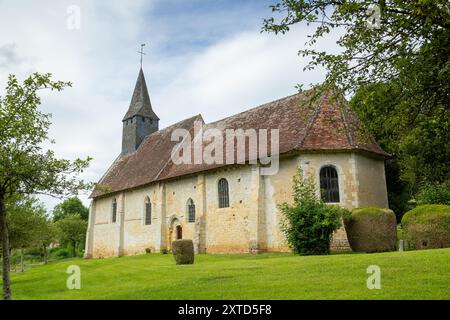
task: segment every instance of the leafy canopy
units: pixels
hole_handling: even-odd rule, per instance
[[[292,25],[299,23],[311,24],[316,26],[306,45],[312,47],[320,39],[334,30],[344,32],[337,42],[342,50],[338,53],[331,53],[307,48],[300,50],[300,54],[309,56],[312,58],[306,69],[314,68],[319,65],[325,66],[328,71],[327,79],[338,84],[345,89],[356,89],[362,83],[385,82],[396,78],[401,70],[412,68],[414,62],[429,64],[431,58],[441,62],[432,69],[420,73],[424,76],[430,71],[428,78],[437,77],[426,87],[432,101],[443,99],[450,85],[447,80],[450,66],[448,62],[448,51],[450,23],[450,8],[447,0],[388,1],[384,0],[283,0],[270,7],[275,15],[280,16],[279,20],[272,17],[264,20],[263,30],[278,33],[287,33]],[[374,8],[380,11],[378,16],[374,16]],[[371,23],[373,17],[377,24]]]
[[[90,188],[85,182],[77,179],[76,175],[88,166],[90,158],[84,160],[78,159],[71,161],[57,158],[52,150],[43,150],[43,143],[49,142],[48,133],[50,122],[50,114],[43,113],[37,108],[41,103],[41,99],[38,95],[39,91],[45,89],[61,91],[64,87],[71,86],[69,82],[51,81],[51,74],[45,74],[33,73],[21,85],[14,75],[9,75],[5,93],[0,99],[0,195],[17,193],[26,194],[45,194],[66,196],[71,194],[75,194],[81,189]]]
[[[56,222],[59,232],[60,242],[65,243],[69,242],[72,246],[72,257],[76,256],[77,245],[83,241],[84,241],[87,229],[88,223],[84,220],[77,214],[71,214]]]
[[[390,203],[401,213],[407,210],[406,201],[418,191],[422,185],[445,181],[450,174],[450,107],[450,4],[447,0],[281,0],[272,6],[273,17],[265,19],[263,29],[268,32],[287,33],[294,24],[301,24],[315,26],[300,54],[311,58],[305,69],[313,69],[321,65],[327,70],[326,84],[336,86],[348,94],[355,94],[351,102],[364,124],[377,139],[382,147],[394,157],[388,162],[387,174]],[[317,43],[331,33],[339,36],[337,43],[340,48],[336,53],[317,49]]]
[[[67,241],[73,241],[75,242],[83,240],[86,234],[87,226],[87,222],[82,219],[79,215],[75,214],[71,214],[57,222],[57,225],[60,231],[61,240],[64,242]]]
[[[10,248],[15,249],[25,248],[33,246],[38,246],[43,227],[46,223],[47,219],[46,211],[42,203],[39,202],[36,198],[28,196],[23,196],[17,197],[18,196],[9,199],[6,204],[8,228],[9,232]]]
[[[72,197],[67,199],[61,203],[55,206],[53,210],[53,219],[55,222],[64,218],[70,215],[77,214],[84,220],[88,220],[89,210],[90,209],[86,208],[78,197]]]

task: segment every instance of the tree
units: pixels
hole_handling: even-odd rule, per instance
[[[352,108],[356,111],[368,130],[373,133],[376,139],[385,150],[393,156],[386,163],[386,172],[390,206],[396,212],[399,222],[403,213],[411,209],[407,201],[415,196],[420,189],[425,185],[444,182],[450,175],[450,165],[448,161],[450,157],[450,109],[443,105],[419,114],[410,108],[416,104],[411,98],[404,100],[401,93],[402,89],[400,84],[396,80],[389,83],[380,83],[361,86],[350,101]]]
[[[329,250],[332,233],[341,225],[341,219],[342,215],[349,212],[334,205],[328,205],[321,200],[316,194],[316,187],[312,177],[304,178],[302,171],[299,167],[297,172],[293,179],[293,204],[284,203],[279,207],[285,218],[282,223],[282,229],[291,248],[297,253],[302,255],[323,254],[328,254]]]
[[[50,125],[50,114],[46,114],[40,111],[38,107],[41,103],[38,91],[45,89],[60,91],[71,84],[67,82],[52,81],[51,74],[44,74],[34,73],[20,84],[14,75],[9,75],[4,95],[0,97],[0,232],[2,239],[2,257],[3,299],[11,299],[9,247],[9,236],[6,216],[5,203],[6,198],[18,194],[30,195],[35,194],[47,194],[55,196],[68,196],[76,194],[79,190],[91,187],[77,177],[89,164],[90,158],[84,160],[78,159],[72,161],[57,158],[53,151],[44,149],[44,143],[49,141],[48,132]]]
[[[62,219],[68,216],[68,215],[79,214],[82,219],[87,221],[89,214],[89,209],[82,204],[81,200],[77,197],[73,197],[66,200],[60,204],[56,205],[53,211],[53,221],[57,221]]]
[[[300,54],[311,56],[312,60],[306,68],[313,68],[319,65],[325,66],[328,70],[327,79],[339,84],[345,89],[357,89],[361,83],[387,82],[398,77],[400,71],[420,71],[416,76],[424,80],[422,89],[429,93],[427,101],[422,101],[430,106],[435,105],[437,101],[447,101],[450,85],[447,80],[449,55],[450,10],[448,1],[440,0],[417,1],[355,0],[283,0],[271,7],[273,12],[282,16],[278,23],[274,17],[264,20],[263,30],[278,33],[287,33],[292,25],[299,23],[313,24],[317,26],[314,32],[310,35],[307,45],[314,46],[318,40],[335,29],[339,29],[343,34],[336,43],[344,50],[337,54],[313,49],[300,49]],[[374,18],[377,24],[370,23],[368,18]],[[424,65],[428,66],[426,70],[420,70]],[[419,64],[418,69],[414,64]]]
[[[25,196],[17,197],[8,200],[6,208],[7,214],[7,221],[9,230],[10,249],[16,249],[20,250],[21,260],[21,272],[24,272],[24,249],[32,246],[36,243],[39,229],[42,219],[45,219],[46,211],[43,205],[34,197]]]
[[[72,246],[72,257],[76,257],[77,247],[80,242],[84,241],[86,235],[87,227],[87,221],[83,220],[79,215],[75,214],[71,214],[60,220],[56,224],[59,230],[59,234],[60,236],[61,242],[70,242]]]
[[[57,240],[58,230],[56,225],[50,218],[46,217],[42,217],[38,222],[37,229],[36,242],[43,250],[44,264],[48,264],[48,247]]]
[[[306,69],[322,66],[327,70],[326,83],[335,85],[348,94],[357,93],[352,104],[365,124],[379,140],[386,151],[394,154],[389,169],[393,174],[388,176],[388,182],[395,191],[391,198],[401,199],[407,194],[414,194],[422,184],[443,180],[450,172],[450,145],[449,141],[450,111],[450,82],[448,78],[450,71],[450,6],[446,0],[409,1],[363,0],[282,0],[272,7],[275,17],[265,19],[263,30],[278,33],[287,33],[292,25],[300,23],[316,26],[300,55],[311,57]],[[342,33],[337,43],[343,49],[336,53],[318,50],[314,48],[318,41],[334,30]]]

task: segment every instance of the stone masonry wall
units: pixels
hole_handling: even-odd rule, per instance
[[[176,236],[176,226],[181,226],[183,238],[193,239],[196,252],[216,253],[273,252],[285,252],[289,250],[280,227],[282,216],[277,207],[282,203],[292,201],[292,178],[296,171],[297,166],[301,166],[305,174],[312,175],[319,186],[319,169],[325,165],[333,165],[337,170],[339,179],[340,201],[337,205],[350,209],[370,205],[387,207],[387,196],[383,161],[351,153],[309,153],[280,160],[280,168],[277,174],[269,176],[260,175],[260,165],[249,165],[202,173],[169,181],[156,183],[137,189],[94,200],[91,205],[89,225],[86,244],[86,257],[104,257],[124,255],[142,254],[149,247],[154,253],[169,247]],[[222,178],[226,178],[229,185],[229,208],[218,208],[218,181]],[[341,228],[333,235],[332,250],[349,249],[345,229]],[[187,202],[190,197],[194,201],[196,212],[196,222],[190,223],[187,218]],[[145,198],[150,197],[152,205],[152,225],[145,225]],[[111,222],[112,210],[112,202],[114,197],[118,203],[118,215],[116,223]]]

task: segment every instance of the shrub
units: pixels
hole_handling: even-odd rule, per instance
[[[152,253],[151,252],[151,248],[145,248],[145,252],[148,254]]]
[[[194,249],[193,240],[182,239],[180,240],[176,240],[172,242],[172,251],[177,265],[184,264],[193,264],[194,262]]]
[[[55,258],[56,259],[63,259],[70,258],[72,255],[71,250],[70,250],[66,248],[59,248],[51,252],[51,256]]]
[[[168,249],[165,248],[161,250],[161,253],[164,254],[168,254],[169,253]]]
[[[396,249],[397,243],[397,230],[396,217],[392,210],[373,207],[369,207],[365,208],[360,208],[352,210],[352,214],[344,219],[345,226],[350,246],[354,252],[375,252],[392,251]]]
[[[407,242],[409,248],[414,249],[439,248],[450,247],[450,206],[444,205],[423,205],[417,207],[414,209],[407,212],[402,219],[402,223],[405,234],[405,239]]]
[[[318,198],[315,191],[316,187],[311,177],[307,179],[303,178],[300,167],[293,179],[293,191],[294,205],[284,203],[279,207],[285,218],[282,222],[282,229],[286,237],[288,243],[294,252],[302,255],[323,254],[328,254],[330,250],[330,243],[332,234],[340,225],[341,216],[346,210],[333,205],[328,205]]]
[[[429,184],[423,187],[419,192],[417,196],[417,202],[419,205],[430,204],[437,204],[450,205],[450,180],[448,180],[440,184]]]
[[[43,255],[42,248],[38,247],[30,247],[32,248],[27,248],[26,253],[26,254],[30,256],[34,256],[35,258],[39,258],[43,257]]]

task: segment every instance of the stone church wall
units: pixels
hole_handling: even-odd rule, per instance
[[[257,215],[256,208],[256,197],[252,192],[253,184],[252,186],[251,167],[247,166],[243,168],[224,170],[205,175],[206,189],[206,252],[211,253],[219,253],[224,252],[237,253],[248,252],[250,244],[251,234],[257,227],[253,215]],[[218,192],[217,188],[218,182],[222,178],[227,178],[229,189],[229,208],[219,208],[218,203]]]
[[[280,159],[280,169],[276,175],[262,176],[258,165],[249,165],[205,172],[164,182],[154,183],[148,186],[102,198],[92,201],[86,253],[86,257],[102,257],[139,254],[144,253],[147,247],[156,252],[166,248],[170,249],[170,242],[176,238],[176,226],[181,225],[183,238],[193,239],[196,252],[209,253],[284,252],[289,250],[280,227],[282,216],[277,206],[286,201],[292,202],[292,178],[299,164],[305,173],[313,176],[318,186],[320,185],[319,174],[321,166],[330,165],[335,167],[339,175],[340,202],[336,204],[349,209],[370,205],[387,207],[387,196],[383,161],[352,153],[311,153]],[[229,185],[229,208],[218,208],[218,180],[225,177]],[[348,249],[348,243],[345,231],[343,227],[334,234],[332,249],[339,250]],[[152,204],[152,225],[145,225],[145,200],[148,195]],[[196,223],[188,222],[187,202],[190,197],[194,201],[196,214]],[[111,222],[112,202],[115,197],[118,203],[116,224]]]

